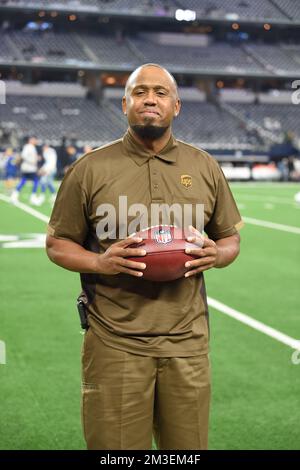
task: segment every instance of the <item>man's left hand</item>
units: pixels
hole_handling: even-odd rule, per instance
[[[192,261],[186,262],[185,267],[192,269],[185,273],[185,277],[189,277],[196,274],[204,271],[216,266],[218,253],[218,248],[215,242],[209,238],[205,237],[194,227],[190,226],[189,229],[194,235],[187,237],[187,241],[195,244],[199,246],[199,248],[190,248],[185,250],[186,253],[197,256],[199,258]]]

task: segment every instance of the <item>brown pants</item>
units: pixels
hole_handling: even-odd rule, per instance
[[[153,433],[158,449],[166,450],[189,449],[202,450],[207,448],[210,392],[210,370],[207,356],[160,358],[136,355],[106,346],[90,329],[85,336],[82,355],[83,375],[82,398],[82,418],[84,434],[88,449],[105,450],[147,450],[151,449]]]

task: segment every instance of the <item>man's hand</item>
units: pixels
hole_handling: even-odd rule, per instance
[[[124,273],[139,277],[144,276],[142,270],[146,269],[146,264],[132,261],[125,258],[127,257],[146,256],[146,250],[139,248],[130,248],[130,245],[142,242],[142,238],[135,238],[129,237],[124,240],[122,240],[113,244],[102,254],[98,256],[98,266],[100,274],[115,275],[120,273]]]
[[[120,273],[126,273],[134,276],[141,277],[146,266],[144,262],[138,263],[125,258],[129,256],[132,257],[142,256],[146,255],[146,251],[141,248],[131,248],[130,245],[141,242],[142,238],[135,237],[135,238],[130,237],[115,243],[110,246],[104,253],[100,254],[89,251],[74,241],[65,239],[58,239],[48,234],[46,241],[46,247],[49,258],[56,264],[72,271],[83,273],[95,273],[113,275]]]
[[[185,274],[185,278],[196,274],[211,268],[215,266],[217,261],[218,249],[216,243],[212,240],[208,238],[203,236],[199,231],[190,225],[189,230],[195,235],[187,237],[187,241],[195,244],[199,246],[199,248],[189,249],[185,250],[187,254],[195,255],[199,258],[192,261],[188,261],[185,265],[185,267],[192,268]]]
[[[189,230],[195,235],[187,237],[187,241],[195,244],[199,246],[199,248],[189,249],[185,250],[187,254],[191,254],[196,256],[199,258],[192,261],[188,261],[185,265],[186,267],[191,268],[184,276],[188,277],[204,271],[214,267],[220,268],[229,265],[237,257],[239,253],[240,237],[238,233],[231,236],[220,239],[215,242],[208,238],[203,236],[197,229],[190,225]]]

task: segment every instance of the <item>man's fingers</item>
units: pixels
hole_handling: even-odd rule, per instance
[[[204,248],[208,247],[212,247],[216,246],[216,245],[214,241],[206,237],[202,236],[198,237],[199,236],[189,236],[188,238],[187,236],[187,241],[191,243],[197,244],[199,246]]]
[[[194,268],[201,267],[207,264],[213,264],[215,259],[211,257],[205,257],[203,258],[199,258],[195,260],[186,262],[185,265],[185,267],[190,268]]]
[[[202,234],[195,228],[191,225],[187,228],[189,228],[189,232],[193,235],[190,235],[186,238],[188,242],[196,244],[200,247],[202,247],[204,244],[204,238]]]
[[[135,276],[136,277],[141,277],[143,276],[143,272],[134,270],[127,268],[124,267],[120,267],[119,272],[122,273],[123,273]]]
[[[196,235],[196,236],[201,238],[202,236],[201,232],[196,229],[196,228],[191,225],[187,228],[189,228],[189,231]]]
[[[202,248],[204,244],[204,240],[203,237],[190,236],[186,238],[188,242],[198,245],[201,249]]]
[[[129,260],[125,258],[120,258],[120,260],[119,262],[121,266],[133,269],[143,270],[146,269],[146,265],[145,263],[141,263]]]
[[[209,247],[215,247],[216,245],[216,243],[212,240],[206,237],[203,237],[203,246],[204,248]]]
[[[213,267],[214,266],[213,263],[209,263],[195,269],[191,270],[186,273],[185,272],[185,277],[189,277],[202,272]]]
[[[216,249],[213,247],[208,247],[206,248],[188,248],[184,251],[188,254],[194,255],[198,257],[213,256],[217,255],[216,254]]]
[[[139,243],[143,241],[143,238],[139,237],[129,237],[125,239],[115,243],[114,245],[117,246],[122,247],[124,248],[133,244]]]
[[[140,277],[144,274],[143,273],[142,271],[146,268],[146,264],[144,263],[140,263],[128,260],[125,258],[119,257],[115,257],[114,260],[113,270],[117,273],[124,273]]]
[[[123,248],[121,252],[120,250],[120,256],[124,257],[128,257],[128,256],[132,257],[139,256],[145,256],[147,253],[145,249],[141,248]]]

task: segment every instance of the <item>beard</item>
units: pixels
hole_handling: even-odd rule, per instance
[[[146,124],[144,125],[132,125],[131,128],[136,134],[137,135],[142,139],[156,140],[160,138],[164,135],[168,128],[168,126],[155,126],[150,124]]]

